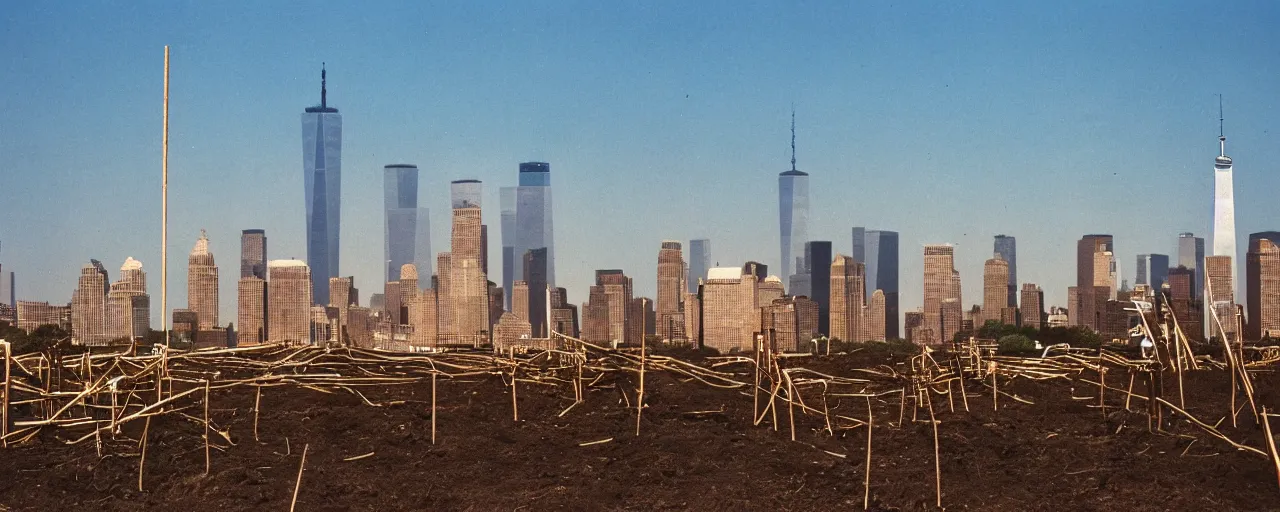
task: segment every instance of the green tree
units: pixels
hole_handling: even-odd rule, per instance
[[[1023,354],[1035,351],[1035,343],[1029,338],[1021,334],[1008,334],[998,339],[998,347],[997,352],[1000,354],[1005,354],[1016,355]]]

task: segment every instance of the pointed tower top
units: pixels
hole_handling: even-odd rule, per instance
[[[793,103],[791,111],[791,171],[796,172],[796,162],[795,139],[795,108]]]
[[[326,63],[322,62],[322,74],[321,103],[321,107],[323,108],[327,107],[327,98],[326,77],[326,73],[325,64]]]
[[[1226,139],[1223,127],[1223,118],[1222,95],[1219,93],[1219,123],[1220,133],[1219,137],[1220,147],[1220,155],[1215,158],[1215,167],[1219,169],[1228,169],[1232,166],[1232,161],[1229,157],[1225,155],[1225,143]]]

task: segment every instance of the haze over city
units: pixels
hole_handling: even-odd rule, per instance
[[[921,306],[922,244],[955,242],[956,267],[974,298],[994,234],[1019,238],[1018,280],[1042,285],[1047,305],[1064,305],[1075,276],[1075,243],[1085,233],[1112,233],[1123,278],[1133,279],[1135,254],[1175,254],[1178,232],[1210,237],[1219,94],[1224,97],[1228,154],[1235,160],[1236,261],[1243,262],[1249,233],[1275,228],[1277,90],[1280,74],[1275,4],[1182,3],[1154,13],[1142,5],[994,5],[951,11],[951,6],[876,5],[656,4],[621,6],[578,3],[490,10],[466,4],[233,4],[219,7],[158,2],[111,5],[16,5],[3,12],[0,64],[8,85],[0,100],[4,187],[0,187],[0,263],[18,273],[17,297],[65,304],[86,261],[95,257],[112,269],[131,255],[151,274],[152,325],[159,326],[160,48],[171,45],[170,262],[169,306],[186,305],[185,258],[204,228],[227,278],[221,279],[221,317],[236,318],[236,265],[241,229],[266,229],[274,258],[306,258],[299,112],[318,103],[320,62],[328,68],[328,102],[343,112],[341,276],[352,275],[364,295],[382,291],[382,166],[409,162],[421,168],[420,203],[432,210],[432,239],[438,252],[447,248],[449,181],[473,177],[484,182],[484,222],[490,226],[489,260],[500,262],[498,189],[515,185],[519,162],[548,161],[555,190],[555,282],[581,303],[597,269],[620,268],[635,280],[635,295],[655,296],[655,252],[663,239],[710,238],[713,261],[731,267],[751,259],[779,269],[777,174],[790,168],[790,111],[796,109],[797,168],[811,175],[810,240],[831,240],[836,252],[849,253],[853,225],[900,232],[901,311]]]

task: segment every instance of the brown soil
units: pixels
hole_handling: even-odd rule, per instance
[[[829,436],[821,416],[795,414],[796,441],[791,441],[787,410],[753,427],[749,392],[719,389],[657,371],[646,374],[646,407],[637,437],[634,376],[617,372],[588,389],[586,401],[558,417],[573,401],[572,389],[521,382],[517,393],[520,421],[513,421],[510,388],[498,377],[439,380],[437,442],[431,444],[431,383],[363,391],[375,404],[401,400],[401,404],[372,407],[343,390],[331,394],[293,387],[267,388],[263,393],[258,442],[253,438],[253,391],[242,387],[212,393],[211,415],[218,428],[229,432],[233,446],[216,434],[207,476],[201,423],[167,414],[149,426],[143,492],[137,491],[140,425],[130,425],[117,440],[104,439],[101,458],[92,441],[67,446],[70,433],[48,431],[29,444],[0,450],[0,510],[288,510],[304,445],[307,451],[297,510],[853,510],[863,507],[867,429],[839,429]],[[1166,412],[1165,433],[1150,433],[1141,402],[1125,413],[1123,392],[1108,395],[1106,414],[1098,408],[1097,386],[1063,380],[1036,381],[1020,378],[1000,385],[1002,390],[1034,403],[1030,405],[1002,396],[995,412],[990,388],[970,382],[967,413],[956,396],[954,413],[945,398],[936,399],[943,507],[955,510],[1275,510],[1280,504],[1275,471],[1263,457],[1238,451]],[[910,404],[900,427],[897,394],[873,401],[870,501],[876,510],[935,510],[934,432],[927,421],[913,422]],[[1211,424],[1228,415],[1229,380],[1225,371],[1189,373],[1185,389],[1188,411]],[[792,363],[845,377],[884,360],[856,354]],[[1239,429],[1227,417],[1221,430],[1234,439],[1261,448],[1262,435],[1246,405]],[[1256,381],[1259,403],[1280,408],[1279,376],[1260,372]],[[830,399],[831,413],[866,418],[864,398]],[[1166,383],[1166,396],[1177,402],[1177,386]],[[1109,376],[1108,384],[1124,388],[1127,378]],[[610,442],[580,447],[581,443],[613,438]]]

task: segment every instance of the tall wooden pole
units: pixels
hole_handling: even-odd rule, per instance
[[[168,324],[169,318],[167,307],[167,220],[168,214],[167,195],[168,173],[167,164],[168,160],[169,118],[169,48],[166,44],[164,58],[163,127],[162,152],[162,252],[161,256],[162,262],[162,327],[165,333],[165,344],[167,348],[170,344],[170,340]]]

